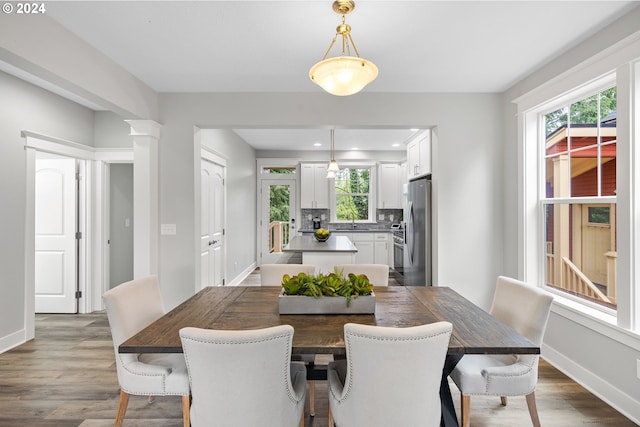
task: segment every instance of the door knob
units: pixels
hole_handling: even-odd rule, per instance
[[[212,240],[209,242],[209,246],[213,245],[219,241],[215,240]]]

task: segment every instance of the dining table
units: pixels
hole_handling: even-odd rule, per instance
[[[230,330],[255,329],[287,324],[293,327],[292,355],[331,354],[337,358],[344,358],[346,354],[343,328],[346,322],[389,327],[409,327],[441,321],[451,322],[453,327],[443,371],[440,393],[442,404],[441,426],[459,426],[447,378],[461,357],[468,354],[540,354],[540,347],[462,296],[450,287],[438,286],[374,286],[376,301],[374,314],[279,314],[278,303],[281,288],[276,286],[230,286],[225,287],[206,287],[121,344],[119,348],[119,353],[182,353],[179,330],[184,327]]]

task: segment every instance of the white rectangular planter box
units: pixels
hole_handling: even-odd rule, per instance
[[[348,307],[346,298],[341,296],[335,297],[324,296],[316,298],[308,296],[292,295],[286,295],[283,289],[279,296],[279,314],[371,314],[375,313],[375,294],[352,297]]]

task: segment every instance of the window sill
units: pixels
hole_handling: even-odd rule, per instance
[[[606,336],[616,341],[624,344],[640,352],[640,335],[632,331],[622,328],[617,325],[617,320],[616,316],[590,307],[552,292],[554,299],[551,312],[559,316],[563,317],[595,332]]]

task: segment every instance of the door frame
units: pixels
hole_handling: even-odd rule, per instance
[[[26,165],[25,252],[25,340],[33,339],[35,335],[35,177],[36,151],[46,152],[76,159],[84,164],[84,176],[81,176],[79,205],[81,218],[79,231],[83,233],[78,256],[79,270],[78,288],[82,295],[78,302],[79,313],[86,313],[102,309],[101,297],[108,283],[105,279],[106,262],[105,257],[107,236],[105,226],[108,221],[108,213],[105,209],[105,197],[109,194],[104,184],[108,177],[105,173],[106,163],[114,162],[133,163],[133,149],[107,149],[103,150],[58,138],[24,130],[20,133],[24,141]]]
[[[201,148],[194,150],[198,156],[194,173],[194,186],[195,210],[194,226],[195,258],[195,270],[194,293],[200,292],[201,288],[201,232],[200,228],[201,220],[201,176],[202,159],[218,165],[223,168],[223,178],[226,183],[227,171],[227,157],[202,144],[197,133],[195,139]],[[224,238],[222,244],[222,270],[223,283],[227,286],[231,284],[227,280],[227,249],[226,238]],[[227,186],[223,185],[223,197],[225,209],[223,213],[222,224],[224,231],[227,227]]]
[[[302,221],[300,203],[300,163],[301,159],[297,158],[256,158],[256,236],[260,236],[261,230],[261,226],[260,222],[262,206],[260,189],[262,188],[262,179],[270,180],[279,178],[273,178],[277,175],[261,174],[262,169],[266,167],[295,167],[296,171],[295,176],[286,175],[284,179],[293,179],[296,181],[295,210],[293,214],[297,221],[296,231],[289,236],[292,237],[298,233],[299,225]],[[256,240],[256,262],[259,267],[261,260],[262,239],[257,237]]]

